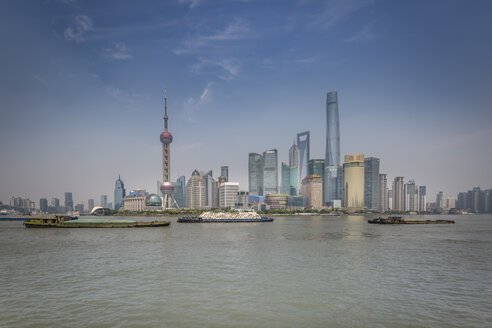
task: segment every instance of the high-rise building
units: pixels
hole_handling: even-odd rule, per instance
[[[165,89],[164,99],[165,101],[164,128],[164,132],[160,133],[160,140],[162,144],[162,152],[163,174],[163,182],[160,189],[164,197],[164,200],[162,204],[163,209],[167,209],[178,208],[178,204],[174,198],[174,187],[170,181],[171,173],[170,167],[171,159],[171,152],[170,146],[173,140],[173,136],[168,130],[167,100],[167,93]]]
[[[247,191],[243,191],[239,190],[237,194],[237,202],[235,206],[235,208],[240,209],[248,209],[249,207],[249,192]]]
[[[220,203],[219,207],[222,208],[234,208],[236,205],[237,201],[237,197],[239,190],[239,183],[235,182],[225,182],[221,184],[220,183],[219,190],[220,194],[219,199],[220,199]]]
[[[263,190],[265,195],[270,193],[274,194],[278,193],[278,166],[277,149],[272,149],[264,152],[263,155]]]
[[[88,202],[88,210],[90,213],[95,206],[94,199],[89,199]]]
[[[343,166],[343,201],[344,207],[350,210],[359,210],[364,209],[364,154],[353,154],[351,155],[345,155],[345,160]]]
[[[65,192],[65,207],[67,211],[72,211],[74,207],[73,208],[73,204],[72,193],[70,192]]]
[[[317,175],[307,175],[302,181],[302,186],[301,184],[302,193],[301,191],[302,196],[306,199],[306,208],[311,209],[319,209],[323,206],[322,191],[322,180],[321,176]]]
[[[296,167],[291,167],[286,164],[287,163],[282,162],[281,165],[282,178],[281,176],[282,182],[281,186],[282,190],[282,194],[293,195],[298,195],[298,168]]]
[[[323,199],[324,201],[324,192],[325,194],[324,186],[325,182],[324,178],[325,172],[325,160],[323,159],[311,159],[308,161],[308,165],[307,174],[310,175],[317,175],[321,177],[323,191],[323,195],[322,202],[325,206]]]
[[[79,213],[83,213],[84,211],[84,204],[78,204],[75,206],[75,210],[79,212]]]
[[[184,208],[185,207],[185,203],[183,197],[183,186],[178,180],[177,182],[173,182],[172,184],[174,188],[173,193],[174,198],[180,208]]]
[[[177,180],[177,184],[181,185],[180,186],[181,196],[177,198],[176,197],[176,192],[175,194],[175,198],[178,203],[178,205],[180,208],[184,208],[186,205],[186,180],[185,176],[180,176]],[[181,204],[179,200],[178,202],[178,198],[180,198],[181,202]]]
[[[205,190],[205,207],[208,208],[218,208],[219,204],[218,203],[218,197],[217,182],[212,176],[212,170],[211,170],[204,174],[201,174],[204,180]],[[227,177],[225,176],[221,176],[222,181],[226,182],[227,181]]]
[[[227,182],[229,180],[228,173],[228,166],[221,166],[221,176],[224,176],[226,179]]]
[[[383,212],[387,211],[388,209],[388,194],[387,179],[387,175],[385,174],[380,173],[379,176],[379,205],[378,209]]]
[[[392,189],[391,189],[389,190],[388,191],[388,208],[389,210],[393,210],[393,202]]]
[[[41,212],[47,212],[48,210],[48,202],[46,198],[41,198],[39,202],[39,207]]]
[[[380,204],[379,203],[379,170],[380,162],[379,158],[371,157],[367,157],[364,161],[364,207],[367,209],[378,209]]]
[[[409,182],[405,184],[404,185],[404,193],[403,206],[405,211],[417,211],[418,209],[418,185],[417,187],[414,180],[409,180]]]
[[[115,210],[119,210],[122,204],[123,199],[126,195],[126,191],[124,187],[124,184],[119,175],[118,178],[115,183],[114,196]]]
[[[249,153],[248,164],[248,170],[249,192],[250,196],[263,196],[263,159],[262,155],[255,153]]]
[[[305,131],[297,134],[297,146],[299,150],[299,179],[302,180],[307,174],[307,169],[308,163],[310,159],[310,131]]]
[[[404,178],[402,177],[395,177],[393,182],[392,189],[392,210],[399,211],[403,211],[404,209],[403,205],[404,205],[403,201],[404,195]]]
[[[101,207],[106,208],[107,206],[107,195],[101,195]]]
[[[339,183],[338,180],[342,180],[342,176],[338,176],[338,167],[341,165],[340,160],[340,137],[339,124],[338,101],[337,92],[334,91],[327,93],[326,106],[326,142],[325,163],[324,186],[324,203],[327,205],[331,203],[335,200],[340,200],[342,196],[342,191],[337,189]]]
[[[418,197],[419,197],[418,206],[418,210],[419,212],[423,212],[426,211],[426,186],[419,186]]]
[[[436,196],[436,208],[445,209],[447,209],[447,199],[446,194],[442,191],[440,191]]]
[[[205,185],[204,180],[199,171],[194,170],[191,177],[188,181],[186,188],[186,207],[192,209],[205,209]]]
[[[299,150],[296,144],[295,143],[295,138],[293,144],[290,148],[289,151],[289,167],[292,168],[296,168],[297,170],[296,174],[297,176],[297,183],[296,181],[297,189],[297,194],[299,194],[300,177],[299,166]]]
[[[60,206],[60,200],[57,198],[52,198],[50,202],[49,206],[54,208],[55,210],[53,211],[58,211],[58,209]]]

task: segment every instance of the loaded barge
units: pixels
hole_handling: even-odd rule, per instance
[[[183,217],[178,219],[177,222],[184,223],[226,223],[249,222],[270,222],[274,221],[274,218],[262,217],[255,212],[226,213],[222,212],[217,213],[211,212],[205,212],[199,217]]]
[[[129,228],[152,227],[158,227],[169,226],[170,222],[168,221],[161,221],[139,222],[133,220],[123,219],[97,218],[83,218],[73,219],[68,216],[57,216],[50,218],[31,218],[23,222],[26,228]]]
[[[391,216],[387,218],[382,218],[380,217],[368,220],[368,223],[375,224],[453,224],[456,222],[452,220],[438,220],[416,219],[403,219],[402,217],[396,216]]]

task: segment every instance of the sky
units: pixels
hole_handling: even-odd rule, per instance
[[[337,91],[339,100],[341,155],[359,153],[380,158],[380,172],[388,174],[389,185],[396,175],[426,186],[429,200],[440,190],[453,197],[473,187],[492,188],[491,162],[492,116],[492,2],[447,0],[405,1],[379,0],[316,1],[312,0],[242,0],[96,1],[68,0],[0,1],[0,201],[7,203],[12,196],[29,197],[38,204],[40,198],[63,198],[64,192],[71,191],[75,202],[86,204],[91,197],[98,203],[101,194],[107,194],[112,201],[115,181],[120,174],[127,190],[141,188],[156,193],[156,180],[162,180],[161,146],[158,135],[163,131],[164,92],[167,88],[169,129],[175,138],[171,146],[171,175],[173,181],[183,174],[188,179],[194,169],[213,172],[215,177],[220,176],[220,166],[229,165],[229,180],[240,182],[240,189],[248,190],[248,153],[277,148],[280,162],[288,162],[288,151],[297,133],[308,130],[311,134],[311,158],[324,158],[326,131],[326,92]]]

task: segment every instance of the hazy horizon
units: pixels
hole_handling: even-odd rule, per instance
[[[337,91],[339,103],[341,155],[357,153],[380,158],[380,173],[388,173],[388,188],[396,175],[427,186],[427,200],[432,202],[438,190],[452,196],[476,186],[492,189],[492,175],[487,169],[492,157],[488,141],[492,139],[492,86],[491,1],[391,1],[387,0],[319,1],[210,1],[204,0],[87,2],[74,0],[0,2],[0,39],[4,46],[0,56],[3,71],[0,75],[0,151],[0,201],[8,204],[10,196],[30,198],[39,207],[39,199],[57,197],[63,202],[65,192],[73,192],[74,205],[92,198],[98,204],[102,193],[113,203],[114,182],[120,173],[127,190],[142,188],[155,194],[157,180],[162,180],[161,145],[158,135],[163,131],[164,91],[167,87],[169,128],[174,137],[171,147],[171,181],[184,174],[188,180],[194,169],[213,172],[215,177],[220,176],[220,166],[228,165],[230,180],[240,182],[240,190],[248,190],[248,153],[277,148],[280,162],[288,162],[288,150],[298,132],[311,131],[311,158],[324,158],[326,131],[326,92]]]

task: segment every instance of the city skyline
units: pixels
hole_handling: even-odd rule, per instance
[[[331,91],[338,91],[340,123],[341,155],[363,153],[381,160],[380,172],[387,173],[389,185],[397,175],[427,185],[427,196],[442,191],[452,196],[474,187],[491,188],[492,180],[484,165],[492,160],[486,142],[491,137],[490,120],[491,46],[483,42],[491,25],[486,14],[491,9],[491,3],[455,1],[392,3],[388,1],[318,2],[286,2],[284,6],[244,2],[214,4],[206,2],[149,3],[148,9],[142,9],[136,3],[126,2],[122,5],[74,2],[67,4],[52,2],[5,2],[0,5],[2,30],[1,39],[8,50],[0,54],[5,73],[1,76],[0,112],[4,125],[1,131],[0,201],[7,203],[11,196],[28,197],[38,203],[40,198],[63,198],[64,192],[72,192],[74,204],[113,194],[114,181],[120,173],[127,189],[153,189],[161,174],[159,139],[154,136],[161,131],[162,91],[165,86],[173,93],[173,157],[171,182],[183,175],[188,179],[195,168],[218,171],[221,166],[229,166],[230,181],[238,181],[245,191],[248,187],[248,153],[278,149],[278,164],[288,161],[288,149],[297,133],[310,130],[310,158],[323,158],[325,145],[325,94]],[[458,12],[462,16],[458,25],[454,18]],[[272,15],[268,21],[260,12]],[[275,44],[276,52],[267,43]],[[222,11],[227,15],[212,15]]]

